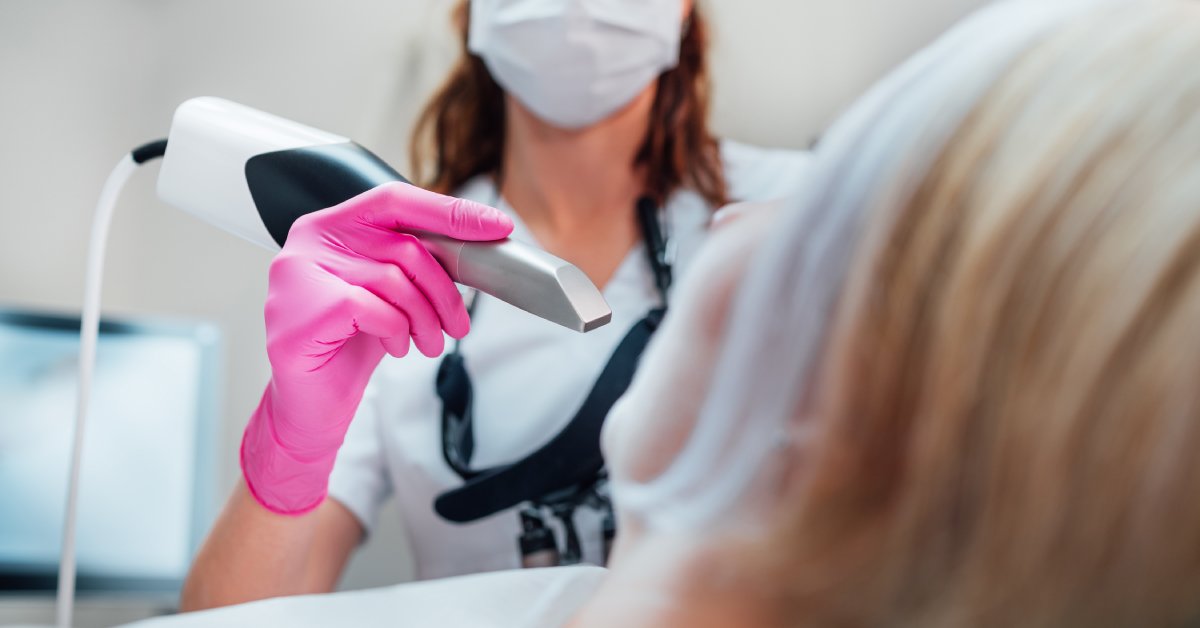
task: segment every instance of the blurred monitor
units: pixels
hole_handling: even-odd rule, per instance
[[[213,515],[218,389],[218,331],[210,324],[139,321],[104,321],[100,330],[91,406],[85,432],[78,526],[78,588],[81,594],[119,592],[174,592],[179,588],[198,543]],[[79,318],[0,308],[0,592],[34,592],[55,590],[76,402]]]

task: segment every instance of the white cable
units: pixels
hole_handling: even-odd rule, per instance
[[[116,166],[107,179],[95,210],[89,244],[81,325],[81,344],[78,363],[79,373],[77,402],[63,533],[63,541],[59,569],[56,605],[56,623],[59,628],[70,628],[72,621],[76,574],[76,559],[75,552],[77,508],[85,424],[90,396],[99,326],[100,300],[106,244],[112,216],[118,196],[132,174],[139,166],[130,155],[126,155]]]

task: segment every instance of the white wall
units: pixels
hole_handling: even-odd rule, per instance
[[[355,138],[404,168],[407,134],[415,112],[458,52],[448,25],[449,0],[341,0],[332,3],[289,0],[0,0],[0,302],[73,310],[79,307],[87,230],[95,196],[114,161],[137,143],[164,135],[174,106],[192,95],[220,95]],[[869,82],[981,0],[840,0],[833,2],[790,0],[715,0],[709,3],[715,35],[715,127],[727,136],[774,146],[805,147],[840,108]],[[181,316],[214,320],[225,333],[227,382],[222,429],[222,488],[231,487],[236,477],[235,453],[242,425],[268,376],[261,319],[268,255],[162,205],[153,197],[154,165],[133,180],[120,204],[112,232],[104,298],[106,312]],[[356,561],[345,584],[355,586],[395,581],[408,573],[399,527],[393,523],[383,529]]]

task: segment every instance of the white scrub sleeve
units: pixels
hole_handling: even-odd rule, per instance
[[[393,491],[384,450],[384,440],[380,432],[379,381],[378,372],[368,386],[358,410],[349,428],[344,442],[337,455],[329,486],[329,496],[338,501],[355,515],[369,536],[378,523],[380,510]]]
[[[814,162],[810,151],[757,147],[729,140],[723,140],[720,147],[728,188],[728,195],[731,202],[764,202],[784,199],[795,195]]]

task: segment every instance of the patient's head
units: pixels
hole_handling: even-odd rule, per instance
[[[812,448],[813,463],[774,548],[788,547],[784,571],[809,561],[829,578],[794,585],[797,606],[840,621],[937,626],[1145,626],[1200,617],[1200,3],[1170,2],[1120,11],[1058,34],[1020,59],[961,126],[913,196],[890,220],[881,221],[854,263],[826,360],[819,414],[828,431]]]
[[[961,73],[955,81],[985,80],[960,113],[958,84],[915,88],[941,60],[896,77],[830,135],[834,145],[801,208],[812,217],[786,216],[743,242],[746,256],[761,249],[732,305],[716,302],[727,339],[706,366],[640,376],[622,413],[675,394],[703,395],[705,407],[671,414],[671,404],[658,403],[661,443],[628,447],[627,433],[610,439],[619,504],[639,531],[618,556],[609,593],[621,599],[622,567],[654,565],[656,548],[689,537],[694,547],[661,559],[716,569],[662,569],[659,625],[679,621],[694,610],[754,593],[770,621],[782,625],[1042,626],[1173,625],[1200,618],[1200,2],[1166,0],[1124,3],[1053,21],[1012,52],[994,55],[999,70]],[[1002,28],[1027,28],[1039,4],[1026,1],[1026,14],[1013,10],[941,47],[942,56],[961,65],[980,47],[1002,48]],[[688,314],[676,315],[647,359],[687,345]],[[647,604],[651,580],[628,602]]]

